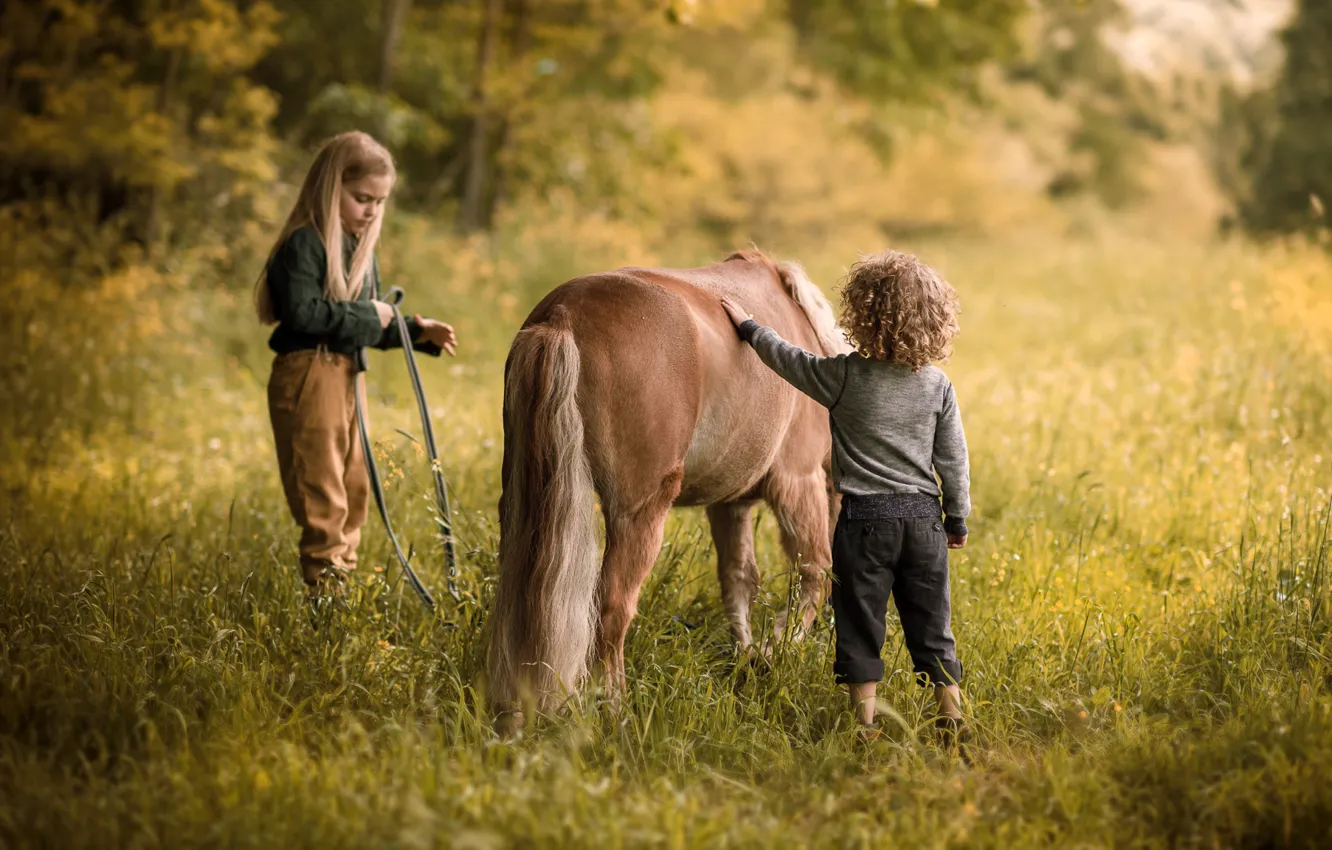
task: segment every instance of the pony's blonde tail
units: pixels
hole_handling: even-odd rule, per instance
[[[489,699],[495,711],[511,710],[534,700],[538,708],[549,709],[563,692],[573,693],[586,677],[596,624],[599,564],[590,466],[584,450],[584,427],[576,397],[580,373],[580,356],[567,309],[557,305],[547,323],[522,330],[513,342],[506,367],[503,415],[504,445],[500,518],[499,585],[490,618]]]

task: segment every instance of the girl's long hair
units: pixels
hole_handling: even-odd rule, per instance
[[[368,134],[352,131],[335,136],[322,147],[306,175],[297,201],[270,252],[254,287],[254,303],[259,322],[269,325],[277,321],[267,283],[267,271],[281,247],[296,230],[308,225],[319,232],[327,257],[323,296],[329,301],[346,301],[355,299],[361,291],[373,260],[373,254],[381,231],[383,215],[376,216],[357,245],[348,271],[343,264],[343,231],[340,219],[340,197],[343,184],[356,181],[368,176],[387,175],[396,180],[396,169],[391,154]]]

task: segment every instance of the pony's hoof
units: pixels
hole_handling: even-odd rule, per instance
[[[768,675],[772,668],[772,663],[770,654],[764,650],[751,645],[739,649],[734,668],[738,684],[742,685],[749,681],[751,677],[758,678]]]
[[[742,662],[748,668],[763,672],[770,670],[772,666],[772,650],[770,646],[757,647],[751,646],[744,651]]]
[[[521,709],[501,711],[496,717],[493,722],[494,731],[501,740],[507,740],[521,732],[525,724],[525,716]]]
[[[779,633],[769,636],[761,642],[757,650],[767,663],[771,664],[773,659],[777,656],[779,647],[782,642],[782,637]]]

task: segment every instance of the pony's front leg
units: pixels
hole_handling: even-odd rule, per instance
[[[795,606],[798,617],[796,629],[792,637],[798,639],[812,626],[827,595],[830,583],[831,549],[828,526],[828,500],[825,475],[821,469],[816,472],[797,476],[773,476],[767,489],[767,499],[778,522],[783,548],[800,581],[800,596]],[[779,638],[785,630],[790,612],[784,612],[777,619],[776,634]]]
[[[751,606],[759,591],[759,573],[754,548],[752,517],[754,502],[733,502],[708,505],[706,511],[717,556],[717,568],[722,600],[729,620],[733,639],[741,650],[749,649],[753,641],[750,623]]]

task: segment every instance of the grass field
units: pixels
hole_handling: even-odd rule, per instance
[[[701,513],[676,511],[627,645],[630,690],[618,711],[594,700],[505,744],[492,737],[481,706],[482,633],[497,551],[500,365],[524,309],[567,274],[640,258],[511,244],[501,261],[452,254],[418,230],[401,229],[391,266],[417,308],[456,322],[464,345],[458,361],[423,363],[462,546],[461,603],[444,596],[440,554],[430,538],[429,484],[419,451],[393,428],[416,430],[404,371],[394,354],[372,354],[372,425],[391,478],[392,509],[426,580],[445,603],[431,620],[401,583],[374,519],[348,608],[310,618],[295,569],[295,530],[281,500],[264,404],[264,331],[247,321],[244,283],[212,288],[120,281],[155,293],[140,339],[75,359],[42,356],[57,337],[35,317],[22,369],[8,371],[0,566],[0,847],[232,847],[777,846],[875,847],[1326,846],[1332,841],[1332,649],[1328,552],[1332,409],[1332,266],[1315,250],[1155,244],[1141,240],[942,242],[914,246],[960,289],[964,332],[950,365],[971,444],[975,511],[970,546],[952,554],[954,613],[969,713],[980,739],[966,765],[925,735],[930,698],[911,682],[897,624],[890,620],[885,696],[901,715],[885,742],[859,743],[831,677],[832,643],[826,616],[807,642],[779,647],[772,671],[757,677],[735,669]],[[788,581],[771,517],[763,514],[758,541],[766,620],[785,603]],[[848,257],[800,256],[829,292]],[[82,316],[65,328],[74,337],[120,319]]]

